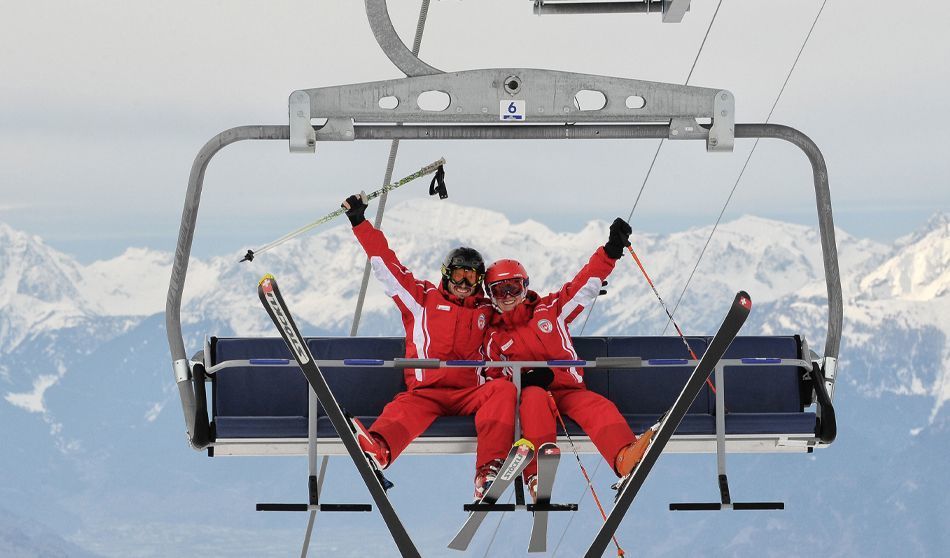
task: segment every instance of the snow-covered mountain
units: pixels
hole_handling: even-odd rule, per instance
[[[728,300],[739,286],[752,294],[760,309],[746,333],[804,333],[819,353],[824,339],[828,312],[817,229],[748,216],[720,225],[696,267],[711,229],[706,226],[668,235],[634,233],[634,247],[685,332],[707,334],[718,324],[717,301]],[[14,353],[25,341],[67,330],[95,332],[83,342],[86,350],[123,333],[146,317],[163,311],[172,255],[134,248],[113,259],[82,266],[35,238],[0,224],[0,355]],[[836,231],[846,307],[842,379],[859,382],[872,392],[881,389],[931,396],[937,411],[950,396],[950,368],[944,365],[925,378],[913,373],[867,377],[864,370],[849,370],[847,364],[878,345],[880,328],[913,331],[932,328],[945,339],[950,326],[950,216],[938,213],[919,231],[890,247]],[[238,264],[243,248],[207,261],[191,261],[182,305],[184,324],[214,324],[208,334],[272,335],[271,327],[255,296],[256,283],[265,272],[277,275],[308,334],[349,332],[365,259],[347,226],[338,225],[315,235],[294,240],[249,262]],[[607,221],[593,221],[577,233],[557,233],[534,221],[513,223],[500,213],[421,198],[390,208],[383,227],[404,264],[422,277],[436,280],[441,256],[454,245],[465,244],[479,248],[488,260],[512,256],[527,265],[533,289],[547,293],[569,278],[607,237]],[[608,296],[574,326],[575,333],[655,334],[667,330],[666,317],[630,258],[625,258],[611,277]],[[400,334],[398,317],[378,285],[372,280],[359,330],[364,334]],[[945,342],[912,350],[948,356]],[[6,366],[0,374],[12,376]]]
[[[206,459],[187,449],[165,336],[163,314],[172,255],[133,248],[112,259],[83,266],[34,237],[0,224],[0,471],[0,552],[38,545],[22,537],[28,518],[40,518],[62,542],[46,553],[156,556],[184,554],[278,556],[298,552],[303,525],[253,513],[253,503],[284,494],[284,501],[298,501],[306,484],[301,462]],[[789,502],[787,515],[676,516],[675,526],[663,510],[667,502],[716,498],[714,467],[708,456],[678,456],[657,469],[639,501],[638,526],[670,535],[643,548],[646,554],[684,555],[713,540],[722,555],[760,556],[767,547],[789,555],[816,544],[828,555],[893,554],[912,547],[918,555],[938,555],[947,544],[949,508],[941,496],[950,490],[939,469],[949,458],[947,401],[950,397],[950,217],[938,213],[922,229],[890,246],[836,232],[845,302],[839,383],[836,394],[840,438],[819,456],[730,456],[730,479],[738,499],[782,497]],[[711,231],[707,226],[667,235],[634,232],[634,248],[687,334],[710,334],[736,289],[748,289],[758,304],[743,334],[803,333],[819,353],[825,337],[827,314],[818,235],[813,228],[749,216],[719,225],[681,301],[680,296]],[[247,245],[269,239],[236,239],[231,253],[190,263],[182,308],[187,351],[199,350],[204,335],[275,335],[255,293],[262,274],[276,274],[305,334],[349,334],[365,258],[347,226],[342,224],[293,241],[239,264]],[[536,222],[513,223],[500,213],[430,200],[417,200],[390,207],[382,226],[403,263],[421,276],[435,281],[442,255],[458,243],[475,246],[489,259],[516,257],[528,268],[533,289],[544,292],[560,287],[607,238],[608,216],[573,233],[557,233]],[[442,549],[458,518],[443,511],[470,496],[467,456],[439,458],[437,475],[431,462],[408,456],[393,466],[402,491],[394,491],[396,509],[416,511],[404,517],[427,549]],[[573,325],[574,333],[660,334],[667,318],[631,258],[624,258],[610,279],[609,293]],[[321,525],[335,536],[314,540],[323,554],[359,554],[336,546],[342,536],[388,538],[379,521],[354,527],[348,514],[324,514]],[[363,335],[401,334],[398,315],[372,279],[359,330]],[[579,513],[570,530],[586,533],[566,542],[558,556],[582,553],[599,517]],[[561,489],[580,494],[583,481],[564,467]],[[209,526],[194,532],[186,528],[185,507]],[[512,519],[499,536],[517,537],[527,526]],[[412,494],[421,469],[432,493]],[[344,486],[359,486],[352,474],[335,469]],[[552,519],[552,533],[565,526],[567,516]],[[3,546],[4,532],[25,542]],[[596,485],[610,484],[602,469]]]

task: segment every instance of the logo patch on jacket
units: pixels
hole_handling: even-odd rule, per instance
[[[438,305],[435,307],[439,310],[446,311],[451,311],[451,310],[450,306],[446,305],[440,305],[442,304]]]
[[[553,332],[553,326],[550,321],[546,319],[541,319],[537,324],[539,329],[545,334]]]
[[[509,349],[513,344],[513,339],[511,339],[500,347],[502,351]]]
[[[483,314],[479,314],[477,322],[477,326],[479,330],[484,330],[486,326],[486,316]]]

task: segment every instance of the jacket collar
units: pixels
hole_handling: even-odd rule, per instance
[[[515,326],[526,323],[532,318],[535,308],[540,300],[539,295],[534,291],[529,290],[524,301],[511,311],[504,313],[496,312],[492,320],[492,325],[498,325]]]

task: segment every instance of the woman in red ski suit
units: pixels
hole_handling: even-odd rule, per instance
[[[487,268],[485,282],[493,302],[500,312],[493,317],[485,339],[485,351],[489,360],[529,361],[548,360],[578,360],[567,326],[598,296],[604,279],[612,272],[625,247],[629,245],[630,226],[618,217],[610,227],[610,241],[596,251],[581,271],[558,291],[542,297],[527,289],[528,275],[523,266],[515,260],[499,260]],[[556,420],[549,402],[552,397],[560,413],[570,416],[587,434],[618,476],[626,476],[641,458],[648,439],[637,445],[637,438],[614,404],[603,396],[587,389],[583,379],[583,368],[554,367],[529,370],[523,370],[520,409],[522,435],[538,447],[544,443],[556,441]],[[535,494],[537,461],[526,467],[524,475],[529,489]],[[496,369],[489,370],[489,376],[511,375],[510,369]]]
[[[382,233],[364,219],[366,204],[361,196],[352,195],[343,204],[352,225],[354,233],[369,258],[374,274],[400,311],[405,329],[405,358],[430,358],[444,360],[485,360],[482,350],[484,334],[493,310],[480,285],[486,268],[480,254],[472,248],[460,247],[449,252],[442,265],[443,278],[440,285],[415,278],[400,262]],[[483,485],[494,479],[494,474],[510,449],[513,441],[516,390],[510,381],[487,381],[477,368],[454,368],[406,369],[404,373],[407,390],[397,395],[385,408],[369,430],[353,419],[361,447],[381,468],[387,467],[415,438],[421,434],[440,416],[474,415],[477,435],[476,468],[476,498],[480,498]]]

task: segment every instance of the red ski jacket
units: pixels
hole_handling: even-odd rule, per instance
[[[354,234],[368,255],[375,277],[383,284],[386,294],[393,299],[401,313],[406,335],[405,358],[432,358],[446,360],[484,360],[482,345],[487,324],[494,311],[489,300],[482,296],[471,296],[461,299],[452,295],[441,286],[415,278],[409,270],[401,264],[382,232],[374,228],[367,220],[353,228]],[[407,390],[412,390],[424,387],[457,388],[475,386],[484,383],[485,379],[476,368],[442,368],[438,369],[406,369],[404,373]]]
[[[567,326],[598,296],[603,281],[614,269],[616,261],[606,255],[601,246],[576,276],[558,291],[541,297],[535,291],[529,291],[525,301],[511,312],[494,314],[485,337],[485,351],[488,360],[530,361],[535,360],[578,360]],[[549,389],[584,388],[582,368],[571,368],[553,367],[554,377]],[[488,371],[488,377],[510,376],[512,370],[495,368]]]

